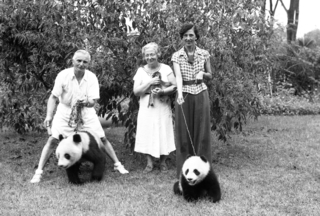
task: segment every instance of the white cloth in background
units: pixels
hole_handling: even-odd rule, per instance
[[[174,136],[173,127],[171,106],[168,96],[163,96],[160,98],[155,96],[154,105],[153,107],[148,107],[149,98],[150,94],[145,94],[140,97],[139,105],[139,109],[137,123],[137,128],[135,146],[134,151],[139,152],[144,154],[148,154],[158,159],[162,155],[169,155],[169,153],[175,150]],[[136,74],[133,78],[135,82],[143,83],[151,79],[151,76],[146,73],[143,68],[139,68]],[[172,70],[168,65],[162,64],[159,70],[161,74],[161,81],[168,83],[168,75],[174,72]]]

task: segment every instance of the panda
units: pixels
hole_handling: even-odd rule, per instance
[[[105,168],[106,158],[107,153],[105,147],[102,142],[99,136],[92,132],[86,131],[81,132],[77,132],[64,139],[60,134],[60,142],[56,150],[56,156],[58,160],[58,166],[61,167],[66,168],[67,175],[70,182],[74,184],[82,184],[79,178],[78,172],[82,161],[89,161],[93,163],[93,167],[91,179],[93,181],[99,181],[102,179]]]
[[[182,166],[182,170],[179,181],[175,182],[173,189],[175,194],[182,195],[188,201],[196,201],[200,198],[208,198],[210,201],[215,202],[219,201],[221,198],[221,191],[219,183],[217,178],[214,172],[210,162],[203,156],[193,156],[189,155]]]

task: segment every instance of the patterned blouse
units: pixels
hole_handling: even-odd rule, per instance
[[[205,71],[205,62],[209,59],[210,55],[208,51],[201,49],[198,47],[196,47],[194,55],[194,60],[193,64],[188,62],[188,57],[184,49],[185,48],[182,48],[173,54],[172,58],[171,60],[179,64],[182,77],[183,82],[184,81],[188,81],[195,80],[196,78],[196,74],[200,72],[201,71]],[[207,88],[206,84],[202,82],[203,83],[199,84],[183,85],[182,90],[182,92],[184,92],[192,94],[197,94],[207,89]]]

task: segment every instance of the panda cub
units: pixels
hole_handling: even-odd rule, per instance
[[[210,201],[215,202],[219,201],[221,198],[221,192],[219,183],[211,165],[207,159],[203,156],[191,156],[190,154],[187,158],[182,167],[182,172],[179,181],[174,184],[174,193],[181,195],[188,201],[195,201],[201,198],[207,197]]]
[[[60,142],[56,150],[56,156],[58,160],[58,166],[61,167],[66,168],[67,175],[70,182],[74,184],[81,184],[78,173],[81,162],[85,160],[89,161],[93,163],[93,167],[91,179],[92,180],[100,181],[102,179],[105,168],[106,158],[106,150],[99,136],[92,132],[84,131],[86,132],[78,132],[71,135],[64,139],[60,134]]]

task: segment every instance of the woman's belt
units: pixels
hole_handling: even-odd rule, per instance
[[[189,80],[187,81],[183,80],[183,85],[187,85],[200,84],[204,81],[199,79],[197,80],[198,79],[194,80]]]

